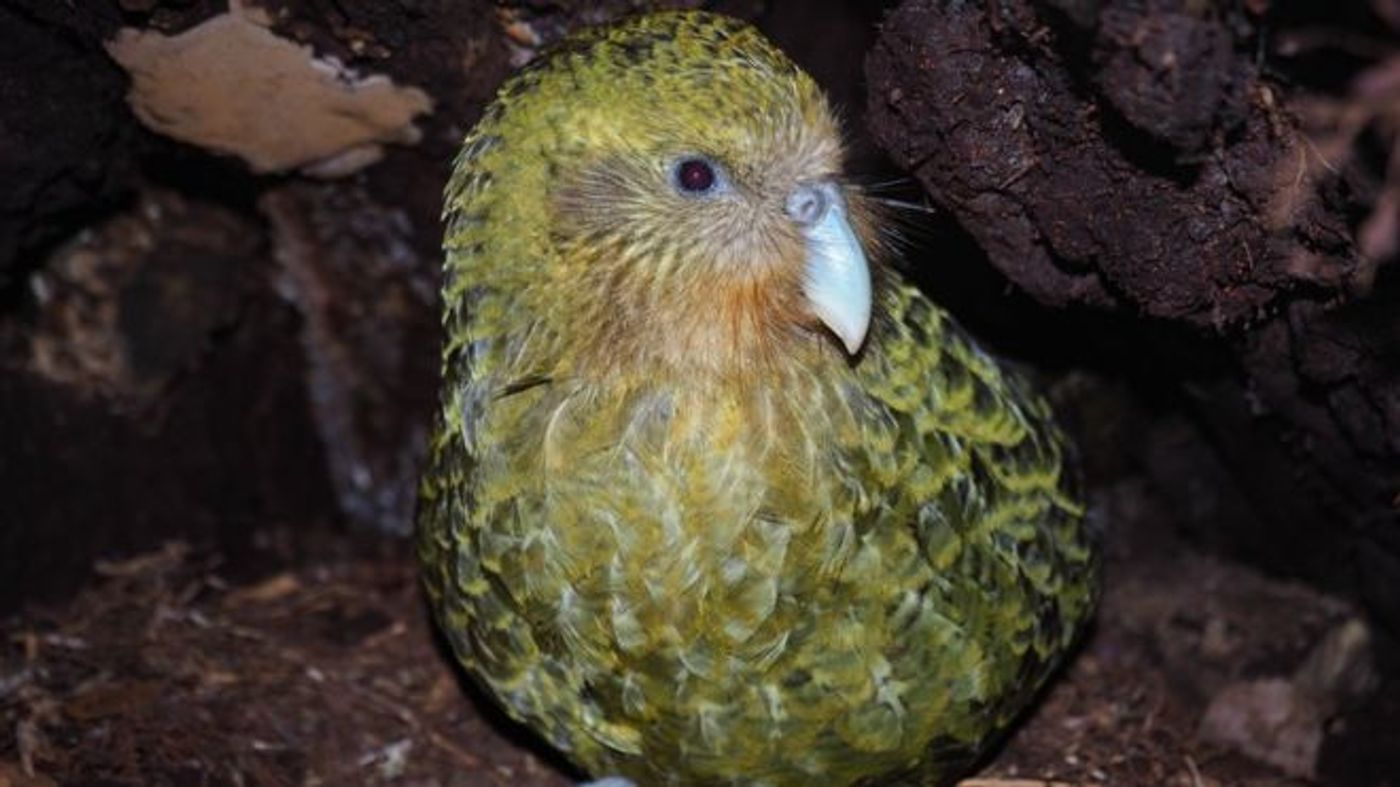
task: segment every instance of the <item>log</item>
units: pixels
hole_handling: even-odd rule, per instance
[[[870,131],[898,165],[908,169],[1011,282],[1064,317],[1040,342],[1083,347],[1080,358],[1093,367],[1130,349],[1136,361],[1109,374],[1130,373],[1147,396],[1174,398],[1199,433],[1183,443],[1142,441],[1136,457],[1183,498],[1180,524],[1204,543],[1283,572],[1357,593],[1395,630],[1400,630],[1400,499],[1400,277],[1386,259],[1361,253],[1356,240],[1359,221],[1372,207],[1359,166],[1333,167],[1300,121],[1300,92],[1269,76],[1257,57],[1265,21],[1247,9],[1173,0],[959,3],[907,0],[888,16],[868,61]],[[1076,318],[1089,310],[1115,318],[1107,333],[1104,320]],[[1190,460],[1187,446],[1204,451],[1209,461]],[[1199,504],[1216,500],[1243,501],[1241,506]]]

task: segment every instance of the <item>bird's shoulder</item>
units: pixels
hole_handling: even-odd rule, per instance
[[[913,480],[930,498],[959,477],[977,476],[982,485],[1017,493],[1044,495],[1058,507],[1077,513],[1083,510],[1073,464],[1067,456],[1069,448],[1049,405],[1025,377],[986,351],[946,312],[913,287],[900,283],[886,289],[882,296],[882,320],[867,357],[854,370],[862,394],[868,397],[895,422],[898,446],[918,454],[925,478]]]
[[[947,314],[913,288],[900,285],[885,295],[886,320],[866,362],[858,368],[862,388],[895,423],[892,452],[909,455],[908,469],[892,491],[887,528],[912,528],[929,567],[951,588],[948,608],[959,610],[965,635],[972,638],[1010,638],[1027,658],[1011,660],[989,670],[1009,670],[994,681],[1033,687],[1040,682],[1017,677],[1022,670],[1042,671],[1057,660],[1092,609],[1096,599],[1097,540],[1087,523],[1077,464],[1047,402],[1023,376],[985,351]]]

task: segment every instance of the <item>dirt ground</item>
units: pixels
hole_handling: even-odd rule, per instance
[[[28,610],[4,622],[0,676],[0,785],[331,785],[362,784],[561,787],[578,778],[472,694],[432,634],[407,548],[368,557],[343,556],[239,585],[221,578],[221,558],[174,542],[159,552],[97,567],[101,579],[66,606]],[[1014,736],[965,787],[1030,787],[1043,784],[1224,785],[1386,784],[1396,764],[1394,722],[1376,715],[1378,691],[1365,646],[1336,633],[1365,631],[1342,602],[1192,552],[1147,531],[1111,536],[1105,599],[1097,627],[1069,668]],[[1313,686],[1313,699],[1292,701],[1250,690],[1259,686]],[[1143,491],[1127,486],[1107,495],[1107,515],[1136,504]],[[1370,736],[1358,743],[1345,737],[1347,719]],[[1368,697],[1365,713],[1348,710],[1347,698]],[[1201,732],[1208,705],[1218,730]]]

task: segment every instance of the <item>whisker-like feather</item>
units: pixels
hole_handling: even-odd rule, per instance
[[[937,215],[941,213],[939,209],[931,205],[921,204],[891,198],[874,196],[867,196],[867,199],[877,203],[902,210]]]
[[[898,189],[908,191],[918,190],[918,184],[913,178],[906,176],[902,176],[881,181],[863,182],[852,178],[848,183],[848,187],[864,193],[873,193]]]

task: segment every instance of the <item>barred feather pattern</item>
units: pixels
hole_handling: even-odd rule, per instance
[[[1096,603],[1097,552],[1063,440],[1043,399],[985,353],[938,307],[891,275],[878,292],[878,322],[860,356],[848,359],[830,337],[798,328],[770,337],[761,363],[745,355],[734,372],[608,361],[579,331],[607,317],[577,273],[579,250],[560,237],[558,207],[545,198],[570,152],[608,130],[544,110],[570,104],[552,92],[588,90],[599,79],[616,91],[638,66],[673,70],[692,61],[719,62],[761,102],[787,102],[792,111],[736,112],[769,136],[794,124],[822,125],[819,91],[753,30],[719,16],[662,14],[586,36],[511,83],[466,142],[448,191],[443,402],[420,495],[419,547],[430,603],[461,663],[504,708],[592,773],[625,775],[644,785],[938,784],[956,775],[1008,726],[1067,652]],[[679,254],[672,267],[689,271],[685,249],[662,235],[619,242],[610,254],[629,263]],[[619,356],[646,358],[647,336],[628,343],[603,331]],[[804,143],[795,131],[784,149]]]

